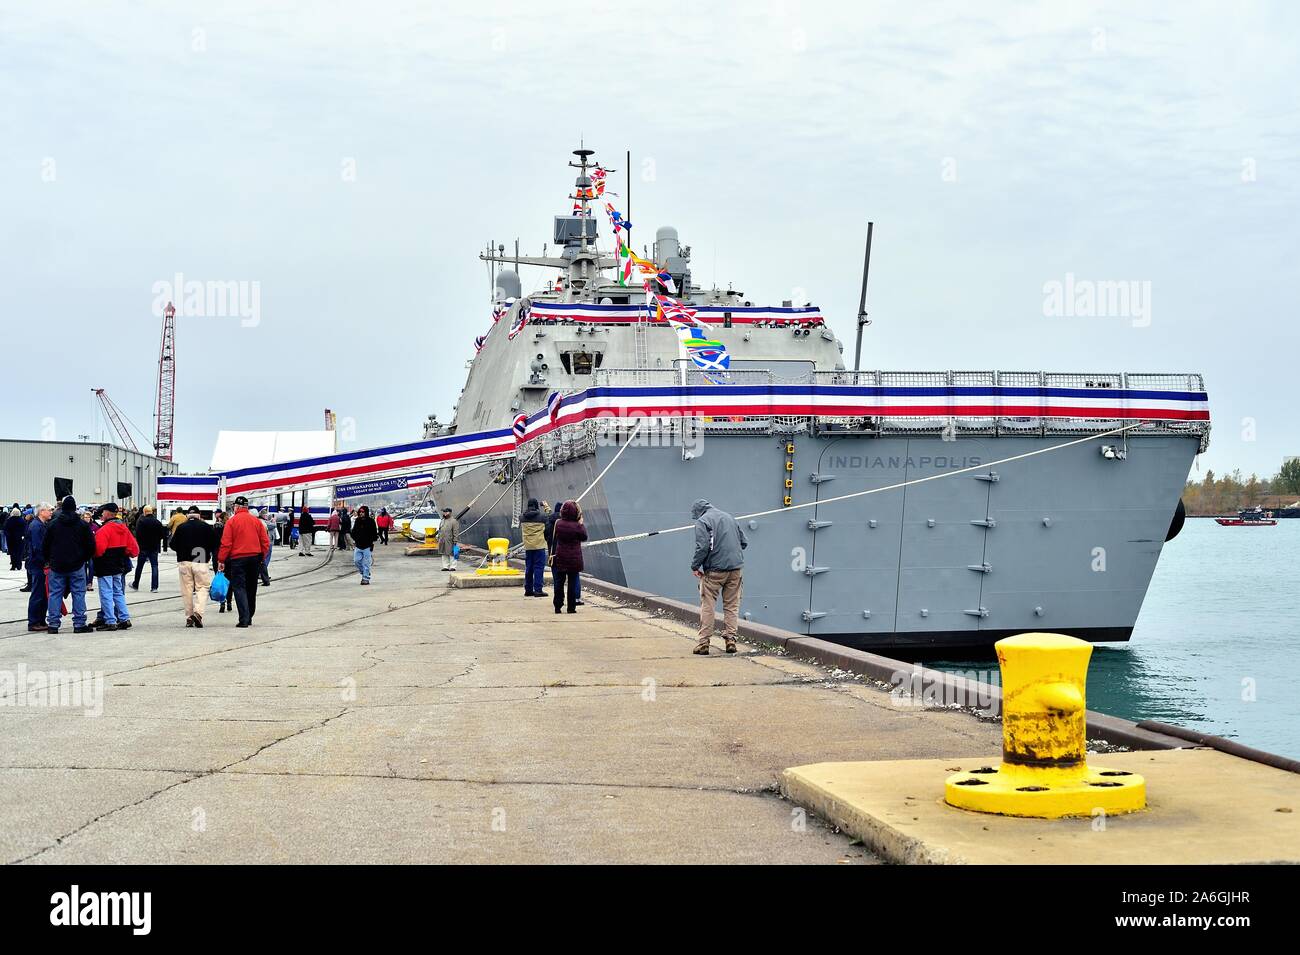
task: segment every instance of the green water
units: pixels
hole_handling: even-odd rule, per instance
[[[1088,708],[1132,720],[1155,719],[1230,738],[1272,752],[1300,758],[1300,520],[1284,520],[1272,528],[1222,527],[1207,519],[1188,520],[1180,536],[1165,546],[1130,643],[1095,645],[1087,685]],[[992,655],[924,663],[945,670],[997,669]]]

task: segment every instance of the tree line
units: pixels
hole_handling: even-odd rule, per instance
[[[1300,498],[1300,458],[1288,458],[1275,476],[1262,479],[1253,473],[1244,479],[1239,468],[1228,475],[1219,476],[1209,469],[1200,481],[1188,480],[1183,493],[1183,499],[1187,514],[1196,516],[1232,514],[1242,509],[1260,506],[1267,508],[1289,505]]]

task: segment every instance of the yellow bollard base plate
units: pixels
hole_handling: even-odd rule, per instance
[[[945,801],[951,806],[972,811],[1011,816],[1051,819],[1078,816],[1092,816],[1099,810],[1111,815],[1135,812],[1146,808],[1145,780],[1140,774],[1091,766],[1083,770],[1029,769],[1005,764],[996,769],[985,767],[953,774],[945,783]]]
[[[480,567],[475,570],[475,575],[481,576],[523,577],[523,572],[507,566],[502,567]]]

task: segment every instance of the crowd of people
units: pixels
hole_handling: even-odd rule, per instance
[[[81,508],[70,494],[55,506],[49,503],[10,507],[0,529],[0,550],[8,554],[10,571],[26,571],[26,583],[19,589],[28,595],[28,631],[58,634],[65,616],[71,614],[74,633],[126,630],[132,626],[126,591],[138,591],[146,564],[150,569],[150,593],[160,590],[160,557],[168,551],[175,554],[186,627],[202,627],[215,574],[225,574],[228,585],[218,611],[238,614],[237,628],[251,627],[256,610],[258,586],[270,587],[269,565],[275,544],[297,549],[300,556],[313,557],[318,522],[306,505],[296,515],[289,510],[253,509],[246,498],[236,497],[230,514],[217,509],[208,523],[197,506],[175,509],[164,524],[151,506],[135,507],[123,513],[116,503]],[[354,509],[340,502],[331,510],[327,523],[331,547],[350,551],[362,585],[370,585],[375,544],[387,544],[395,522],[385,507],[374,517],[365,504]],[[93,583],[97,588],[100,609],[93,623],[87,619],[86,595]]]
[[[334,505],[322,527],[306,505],[298,512],[252,508],[245,497],[235,498],[231,515],[218,509],[209,524],[196,506],[175,509],[165,525],[149,505],[122,513],[115,503],[81,509],[70,495],[61,500],[57,510],[50,504],[10,508],[0,533],[0,548],[8,553],[11,571],[27,570],[28,630],[58,634],[70,599],[73,633],[126,630],[132,626],[126,590],[138,591],[146,563],[150,568],[150,593],[159,591],[159,556],[167,550],[175,554],[186,626],[201,628],[215,574],[224,574],[229,584],[218,611],[238,614],[237,628],[251,627],[256,612],[258,587],[270,587],[269,565],[275,544],[297,549],[299,556],[313,557],[316,533],[328,532],[330,550],[349,551],[363,587],[371,584],[375,546],[387,543],[395,522],[385,507],[373,516],[367,506]],[[551,597],[555,613],[575,613],[582,604],[583,544],[589,539],[580,504],[572,499],[554,508],[532,497],[519,518],[525,559],[524,597]],[[695,653],[708,655],[719,597],[724,609],[724,646],[727,653],[735,653],[746,537],[735,518],[701,498],[692,507],[696,538],[690,571],[699,579],[700,627]],[[457,569],[460,541],[459,516],[444,506],[436,535],[444,572]],[[100,610],[93,624],[87,621],[86,594],[96,581]],[[545,591],[545,567],[550,566],[553,594]]]

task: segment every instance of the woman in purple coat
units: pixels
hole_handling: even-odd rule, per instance
[[[588,539],[587,531],[581,520],[577,503],[568,500],[561,506],[559,518],[554,525],[552,569],[553,587],[553,603],[556,614],[560,613],[567,593],[567,613],[576,613],[577,583],[583,567],[582,543]]]

